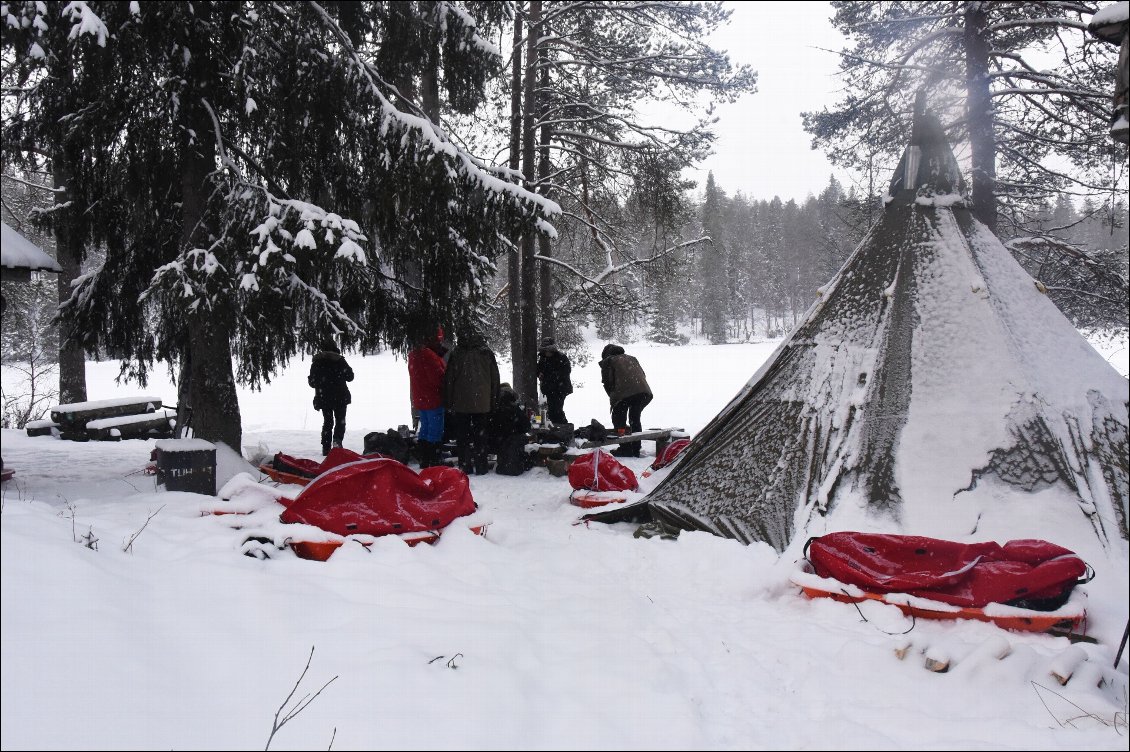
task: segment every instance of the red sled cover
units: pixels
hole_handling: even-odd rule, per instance
[[[817,575],[838,580],[874,592],[902,592],[958,606],[979,608],[993,602],[1040,610],[1051,610],[1064,603],[1075,585],[1092,579],[1087,564],[1070,550],[1043,540],[1013,540],[1001,545],[995,542],[967,544],[925,537],[851,532],[839,532],[812,539],[806,544],[806,554]]]
[[[342,536],[361,534],[376,536],[443,529],[456,518],[473,513],[477,506],[472,497],[466,475],[460,470],[443,466],[428,467],[418,473],[392,458],[356,461],[321,476],[305,487],[279,518],[283,523],[305,523]]]
[[[378,459],[385,456],[375,452],[367,455],[361,455],[351,450],[340,447],[333,447],[328,454],[321,462],[311,459],[294,457],[280,452],[274,456],[272,465],[276,470],[308,478],[314,478],[330,469],[363,459]]]
[[[627,490],[634,491],[638,489],[638,481],[632,470],[621,463],[608,453],[598,449],[576,459],[568,468],[568,479],[574,490],[615,491]]]
[[[666,446],[664,450],[657,457],[650,467],[653,470],[658,470],[672,463],[677,457],[690,443],[690,438],[683,438],[672,442]]]

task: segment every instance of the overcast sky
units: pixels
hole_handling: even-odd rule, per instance
[[[838,99],[838,56],[825,50],[840,50],[844,37],[829,23],[833,11],[828,2],[727,2],[733,13],[730,24],[714,35],[714,47],[727,50],[734,63],[749,63],[758,73],[758,91],[732,104],[719,106],[715,152],[692,176],[702,186],[710,169],[720,187],[730,196],[740,190],[752,198],[767,199],[777,196],[802,202],[809,193],[818,194],[826,185],[833,170],[822,151],[811,149],[811,138],[802,128],[801,112],[817,110]],[[837,171],[837,177],[844,181],[847,175]]]

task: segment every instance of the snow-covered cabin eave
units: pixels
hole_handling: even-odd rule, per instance
[[[4,281],[30,281],[31,271],[45,271],[59,273],[63,270],[54,259],[5,222],[0,229],[0,272]]]

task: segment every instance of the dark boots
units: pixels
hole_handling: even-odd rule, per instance
[[[416,455],[421,469],[433,466],[439,464],[438,451],[438,445],[434,443],[426,441],[418,440],[416,443]]]
[[[642,442],[627,442],[622,444],[616,449],[611,452],[612,455],[618,457],[640,457],[641,446]]]

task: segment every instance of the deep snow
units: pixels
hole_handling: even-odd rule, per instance
[[[1040,634],[1007,632],[985,623],[912,621],[892,606],[807,600],[788,579],[798,564],[763,545],[746,546],[702,533],[685,533],[678,541],[634,539],[632,525],[575,525],[582,510],[568,504],[569,485],[540,467],[516,478],[491,475],[470,478],[480,513],[493,521],[484,538],[453,524],[433,547],[380,538],[370,549],[346,545],[326,563],[300,560],[285,550],[266,562],[239,554],[249,530],[278,523],[265,483],[248,516],[205,514],[227,503],[218,498],[164,491],[143,471],[154,442],[67,442],[5,429],[2,454],[17,476],[2,488],[2,676],[0,744],[5,749],[254,749],[266,746],[276,716],[310,658],[309,669],[287,707],[305,697],[311,702],[271,739],[272,749],[456,749],[1127,749],[1127,658],[1112,666],[1127,617],[1127,546],[1105,553],[1098,544],[1075,549],[1097,572],[1084,587],[1092,645]],[[739,389],[779,342],[742,345],[666,347],[630,343],[657,394],[642,422],[698,431]],[[245,453],[286,452],[316,457],[319,422],[301,360],[261,392],[241,392]],[[347,355],[356,373],[345,445],[360,451],[363,434],[409,422],[405,361],[387,353],[365,357]],[[576,373],[577,390],[564,407],[574,422],[610,421],[595,359]],[[142,393],[174,398],[168,382],[115,386],[116,363],[90,363],[88,377],[91,400]],[[235,453],[220,449],[220,483],[254,469]],[[1016,538],[1006,517],[978,530],[978,541]],[[928,656],[950,657],[953,668],[941,675],[923,668]],[[1086,657],[1063,687],[1048,672]],[[1127,373],[1125,342],[1107,348],[1117,369]],[[914,644],[901,661],[894,652],[907,639]],[[652,457],[625,461],[640,473]],[[1054,521],[1043,536],[1056,542]],[[1003,639],[1011,652],[996,660]]]

